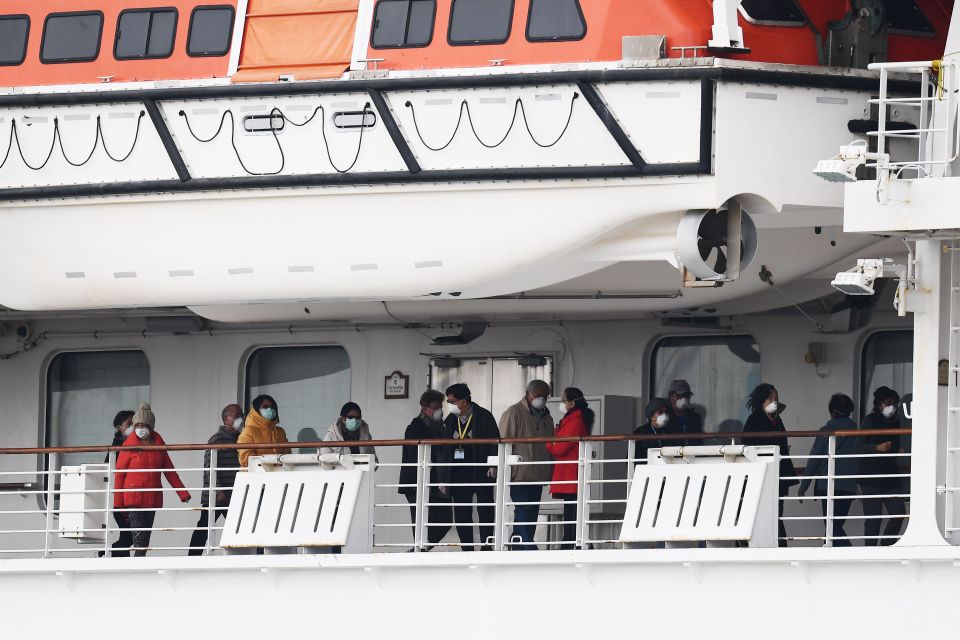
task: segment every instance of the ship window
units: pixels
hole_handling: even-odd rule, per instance
[[[527,29],[527,40],[532,41],[547,41],[578,40],[584,38],[586,31],[585,20],[578,0],[531,0],[529,11]]]
[[[909,330],[889,330],[872,333],[864,342],[861,354],[860,399],[859,407],[861,417],[871,412],[873,393],[879,386],[887,386],[899,393],[904,404],[912,401],[913,375],[913,332]],[[902,409],[899,415],[903,426],[910,426],[910,421],[905,419]]]
[[[248,410],[253,399],[261,394],[271,395],[278,405],[279,423],[285,430],[289,440],[305,442],[322,440],[327,427],[338,418],[341,407],[350,399],[351,372],[348,354],[344,348],[337,346],[295,346],[291,347],[266,347],[255,350],[246,363],[246,381],[244,409]]]
[[[750,22],[761,24],[784,25],[801,26],[806,24],[806,19],[803,12],[794,0],[743,0],[740,9],[741,14]]]
[[[99,12],[79,12],[75,13],[52,13],[46,18],[41,45],[41,62],[47,63],[87,62],[95,60],[99,54],[103,23],[103,14]]]
[[[217,5],[215,6],[202,6],[194,9],[191,18],[187,48],[188,55],[196,57],[203,56],[223,56],[230,50],[234,21],[234,10],[232,6]]]
[[[508,356],[491,356],[472,355],[461,357],[444,357],[431,359],[429,387],[444,392],[450,385],[460,382],[467,384],[470,389],[473,400],[498,416],[517,401],[527,384],[534,380],[542,380],[553,386],[554,358],[548,355]],[[553,395],[559,396],[563,389],[553,389]]]
[[[371,44],[373,48],[414,47],[428,46],[432,39],[436,8],[435,0],[381,0],[376,7]]]
[[[150,401],[150,369],[145,353],[137,350],[73,352],[59,354],[52,361],[47,372],[46,429],[46,447],[110,446],[114,433],[112,422],[116,414],[122,410],[134,411],[140,402]],[[59,454],[58,463],[64,465],[76,465],[86,463],[102,463],[105,455],[101,453],[85,453]]]
[[[119,60],[169,57],[173,52],[177,20],[177,10],[172,8],[162,9],[136,9],[122,11],[119,16],[114,53],[115,58]]]
[[[25,58],[30,23],[28,15],[12,15],[10,16],[0,16],[0,66],[17,65],[21,64]]]
[[[666,397],[670,382],[677,379],[687,380],[694,394],[692,401],[693,408],[703,417],[705,432],[736,432],[742,429],[748,414],[745,404],[748,394],[760,381],[760,352],[754,339],[749,335],[728,336],[666,337],[657,342],[652,351],[649,397]]]
[[[900,0],[886,3],[886,11],[887,25],[891,32],[917,35],[935,35],[935,30],[914,0]]]
[[[506,42],[510,33],[513,14],[513,0],[453,0],[448,37],[450,44],[457,45],[498,44]]]

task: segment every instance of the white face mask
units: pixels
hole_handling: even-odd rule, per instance
[[[132,426],[129,426],[123,429],[123,435],[124,437],[128,437],[132,434],[134,430]]]
[[[457,405],[452,403],[448,403],[448,412],[453,415],[459,416],[461,412],[458,406]]]
[[[680,397],[676,402],[676,408],[679,410],[684,410],[688,407],[690,402],[688,398],[684,397]]]
[[[139,427],[135,429],[136,434],[140,439],[144,439],[148,438],[151,432],[149,428],[145,427]]]
[[[241,431],[244,425],[244,421],[242,417],[238,417],[233,420],[233,429],[237,431]]]
[[[433,411],[431,418],[434,421],[442,421],[443,419],[443,414],[442,409],[438,408]]]
[[[542,397],[537,397],[529,404],[536,410],[542,410],[546,405],[546,399]]]
[[[764,408],[765,412],[770,415],[774,415],[778,413],[778,409],[779,403],[777,402],[769,402]]]
[[[558,408],[558,410],[561,415],[565,415],[566,414],[568,410],[565,404],[561,403]]]
[[[897,413],[897,408],[895,405],[883,407],[882,414],[885,418],[890,419],[894,417]]]
[[[659,428],[665,428],[669,422],[669,415],[664,413],[657,416],[656,423]]]

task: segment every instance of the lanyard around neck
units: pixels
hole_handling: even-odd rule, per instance
[[[466,422],[462,424],[458,421],[457,427],[459,439],[465,439],[466,435],[469,431],[472,420],[473,414],[471,413]]]

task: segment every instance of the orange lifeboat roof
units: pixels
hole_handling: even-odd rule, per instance
[[[309,80],[338,77],[349,68],[356,27],[359,0],[250,0],[238,70],[232,79],[236,82],[265,82],[276,81],[282,75],[292,74],[296,80]]]

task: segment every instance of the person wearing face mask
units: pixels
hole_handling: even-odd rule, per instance
[[[238,458],[241,467],[247,467],[250,456],[279,455],[286,455],[292,452],[290,446],[279,446],[289,444],[284,430],[279,425],[279,417],[278,406],[275,400],[269,395],[260,395],[255,398],[251,404],[251,410],[247,413],[242,430],[237,440],[238,444],[268,444],[277,445],[269,448],[243,449],[238,449]]]
[[[751,412],[743,428],[743,433],[787,432],[780,416],[786,406],[780,403],[777,389],[772,384],[762,383],[751,392],[746,405]],[[780,476],[779,493],[781,497],[786,496],[790,487],[798,484],[795,466],[790,458],[781,457],[779,469]],[[744,444],[751,446],[771,445],[779,447],[781,456],[790,456],[790,446],[786,436],[765,436],[743,439]],[[781,539],[780,546],[786,546],[786,532],[783,522],[778,517],[778,534]],[[777,503],[779,516],[783,516],[784,500]]]
[[[547,449],[557,463],[553,467],[550,492],[554,499],[563,500],[563,540],[566,548],[572,548],[576,539],[577,494],[579,443],[575,441],[553,442],[547,444]],[[574,386],[563,390],[559,411],[562,416],[554,435],[559,438],[583,438],[591,434],[595,419],[595,413],[589,407],[582,391]]]
[[[509,486],[511,500],[514,504],[514,523],[511,539],[516,550],[537,550],[537,546],[533,544],[544,486],[548,484],[552,476],[552,465],[548,464],[514,465],[511,470],[511,483],[524,483]],[[534,380],[527,385],[524,397],[504,412],[499,423],[504,438],[548,438],[554,436],[554,422],[545,404],[550,394],[550,386],[542,380]],[[545,443],[514,443],[511,452],[525,463],[532,462],[540,463],[553,461]]]
[[[424,482],[432,485],[425,492],[424,504],[430,503],[425,512],[427,523],[426,536],[429,544],[433,545],[441,541],[450,529],[449,524],[442,524],[452,522],[452,510],[449,505],[449,486],[450,466],[431,466],[429,476],[424,476]],[[415,441],[437,439],[444,439],[443,416],[443,405],[446,397],[438,390],[428,390],[420,397],[420,411],[406,428],[404,435],[404,440]],[[402,446],[402,465],[398,482],[401,486],[397,491],[406,498],[410,506],[411,522],[415,524],[416,518],[418,444],[414,443]],[[430,449],[430,462],[435,465],[449,464],[449,447],[433,446]]]
[[[176,489],[181,502],[186,503],[191,497],[179,477],[167,452],[162,450],[125,450],[118,455],[115,483],[114,509],[126,509],[129,525],[132,530],[134,556],[145,556],[150,540],[156,512],[163,505],[161,475],[165,476],[170,486]],[[123,447],[136,447],[145,445],[162,446],[166,444],[160,434],[155,431],[155,416],[149,403],[141,403],[132,419],[134,431],[124,443]]]
[[[668,399],[658,397],[651,400],[645,407],[644,414],[647,422],[634,429],[634,435],[653,436],[660,436],[669,432],[669,428],[671,421],[671,405]],[[646,462],[650,449],[658,449],[675,443],[657,437],[635,441],[635,447],[634,452],[635,464],[640,464],[640,460]]]
[[[211,459],[216,459],[214,524],[219,517],[226,518],[227,512],[236,475],[240,466],[237,449],[223,449],[215,451],[207,449],[204,454],[203,490],[201,494],[201,514],[191,539],[188,555],[201,555],[207,542],[210,513],[209,509],[210,497],[210,479]],[[235,444],[243,428],[243,417],[242,408],[237,404],[229,404],[221,411],[221,424],[215,434],[208,440],[208,444]]]
[[[129,557],[129,550],[132,545],[132,536],[128,524],[127,514],[122,511],[113,511],[113,517],[119,529],[119,539],[112,544],[111,557]],[[120,447],[133,432],[132,419],[135,411],[123,410],[116,414],[113,421],[114,435],[111,445],[113,447]],[[108,453],[104,461],[105,465],[110,462],[110,453]]]
[[[868,498],[863,496],[862,501],[864,515],[868,517],[864,522],[865,545],[869,546],[893,544],[899,537],[906,512],[905,499],[897,497]],[[892,477],[900,473],[898,468],[900,457],[861,458],[859,475],[880,477],[862,478],[858,481],[862,496],[900,494],[905,493],[902,478]],[[901,425],[898,415],[900,398],[896,391],[882,385],[873,393],[873,411],[862,420],[861,430],[899,429]],[[895,454],[901,450],[900,437],[880,435],[861,438],[865,454]],[[888,514],[888,520],[883,532],[884,537],[880,538],[882,513],[885,506]]]
[[[821,436],[817,437],[811,450],[805,467],[804,476],[797,494],[803,496],[813,481],[815,497],[824,498],[828,495],[828,458],[829,437],[833,432],[856,430],[858,425],[850,418],[855,408],[852,399],[843,394],[834,394],[829,401],[828,408],[830,419],[820,430]],[[860,458],[841,457],[861,454],[861,448],[856,437],[837,437],[836,450],[834,488],[833,520],[832,525],[833,546],[851,546],[843,527],[857,491],[857,479],[845,477],[859,475]],[[828,505],[826,499],[820,499],[822,513],[826,518]]]
[[[369,426],[362,418],[360,406],[353,402],[347,402],[341,409],[339,418],[330,427],[324,437],[324,442],[355,442],[372,440]],[[349,447],[339,446],[329,446],[320,448],[320,454],[337,454],[341,455],[353,453],[375,455],[374,447],[366,446]]]
[[[671,382],[667,396],[671,404],[671,432],[678,434],[696,434],[703,433],[703,418],[692,407],[691,402],[693,394],[690,385],[686,380],[679,379]],[[674,441],[675,445],[689,446],[705,444],[701,439],[689,439],[691,440]]]
[[[496,468],[483,466],[491,456],[496,457],[498,453],[497,444],[483,444],[471,445],[467,441],[477,439],[500,439],[500,432],[494,417],[487,409],[473,403],[469,387],[461,382],[446,388],[447,409],[449,414],[444,422],[444,439],[456,439],[464,443],[450,447],[449,456],[451,467],[449,490],[454,506],[454,519],[462,551],[473,551],[473,506],[476,499],[481,545],[481,550],[491,550],[488,541],[493,537],[495,518],[495,493],[493,484],[496,478]]]

